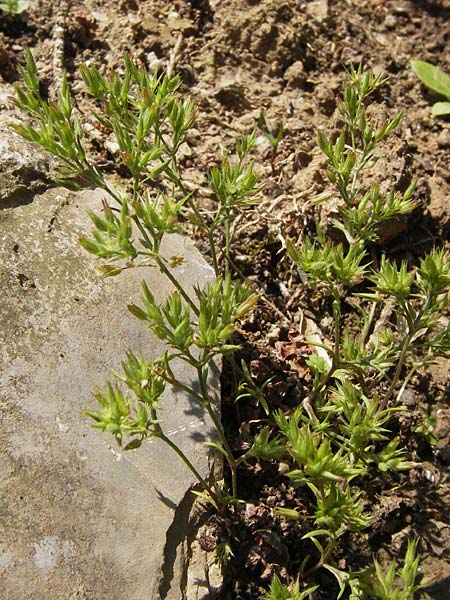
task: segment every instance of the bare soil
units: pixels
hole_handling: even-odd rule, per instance
[[[360,62],[391,77],[378,95],[375,111],[380,120],[404,110],[403,124],[385,149],[386,159],[380,162],[377,174],[385,185],[404,191],[413,180],[418,180],[416,194],[421,206],[407,219],[383,231],[383,246],[390,256],[400,257],[412,264],[434,244],[448,244],[450,225],[450,122],[430,116],[433,95],[420,84],[408,64],[413,57],[429,61],[450,73],[450,6],[447,0],[261,0],[143,0],[58,1],[30,0],[28,11],[20,16],[0,16],[0,111],[10,108],[19,66],[24,63],[24,48],[31,48],[43,80],[44,93],[54,94],[65,68],[84,116],[93,154],[114,174],[117,151],[110,139],[104,151],[104,134],[95,128],[77,67],[86,61],[103,69],[122,70],[125,51],[150,69],[180,72],[184,92],[196,100],[201,113],[183,151],[186,174],[203,191],[205,204],[212,201],[206,188],[208,168],[219,160],[223,147],[231,147],[236,135],[252,130],[262,109],[269,123],[284,122],[284,136],[274,162],[266,138],[259,136],[255,156],[264,189],[260,205],[238,224],[234,257],[240,268],[269,299],[240,331],[241,352],[258,380],[277,375],[268,392],[272,407],[293,407],[309,384],[309,373],[297,343],[305,313],[327,335],[326,305],[303,287],[285,252],[284,240],[314,231],[315,221],[327,222],[327,211],[311,206],[311,197],[327,188],[323,159],[316,143],[317,130],[338,131],[336,108],[348,65]],[[374,521],[365,539],[344,538],[337,557],[341,568],[358,569],[375,555],[384,565],[404,553],[407,538],[418,536],[424,575],[436,575],[436,583],[419,597],[450,599],[450,528],[449,361],[443,359],[411,383],[408,410],[401,413],[393,427],[417,465],[409,473],[367,481],[362,488]],[[310,525],[300,521],[292,526],[274,515],[274,505],[307,511],[308,501],[273,465],[245,465],[240,474],[240,494],[247,504],[241,523],[212,523],[200,542],[212,549],[226,533],[235,535],[234,556],[226,572],[221,599],[262,599],[275,571],[287,582],[295,580],[298,567],[312,545],[300,539]],[[244,449],[265,413],[256,404],[234,402],[230,369],[225,367],[223,382],[223,420],[236,453]],[[337,599],[336,580],[321,573],[319,598]],[[429,416],[435,419],[433,444],[426,435],[412,431]]]

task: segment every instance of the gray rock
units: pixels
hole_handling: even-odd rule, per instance
[[[4,600],[37,600],[53,598],[152,600],[157,599],[180,600],[186,572],[176,552],[187,532],[193,477],[172,451],[156,441],[146,442],[139,450],[123,453],[110,436],[93,430],[81,412],[94,406],[91,389],[103,385],[112,368],[119,369],[127,347],[155,358],[164,348],[125,308],[130,301],[139,302],[141,277],[161,301],[170,289],[156,269],[127,271],[119,277],[99,280],[96,260],[79,247],[78,236],[90,229],[87,210],[98,210],[103,194],[99,191],[76,194],[57,188],[4,208],[0,214],[1,350],[0,405],[2,426],[0,430],[0,568]],[[209,474],[208,455],[201,443],[211,426],[207,418],[187,397],[168,391],[160,407],[163,426],[191,458],[204,477]],[[212,277],[212,270],[186,238],[171,236],[164,250],[169,255],[183,255],[187,262],[176,270],[185,285],[201,284]],[[185,366],[177,365],[179,375],[187,381],[194,375]],[[217,372],[210,381],[213,394],[218,388]]]
[[[29,202],[30,192],[41,190],[50,180],[51,167],[52,159],[50,155],[36,146],[23,140],[10,126],[12,122],[17,121],[13,114],[5,111],[0,116],[0,207],[13,196],[16,201]]]

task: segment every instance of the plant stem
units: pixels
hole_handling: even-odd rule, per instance
[[[381,401],[379,405],[379,410],[381,411],[385,409],[390,399],[399,380],[402,368],[403,368],[412,337],[411,333],[408,333],[403,340],[401,346],[400,357],[393,377],[390,385],[385,395]]]
[[[217,495],[211,487],[201,475],[180,448],[165,435],[159,423],[155,423],[155,432],[154,436],[161,440],[166,444],[180,457],[199,482],[205,491],[209,494],[216,504],[220,507],[220,501]],[[153,420],[157,421],[157,414],[155,409],[151,409],[151,416]]]
[[[390,385],[384,397],[380,403],[380,410],[383,410],[387,405],[398,383],[402,369],[405,363],[408,351],[410,348],[412,340],[419,330],[423,327],[422,320],[423,317],[429,309],[433,299],[432,295],[428,294],[421,308],[417,312],[414,319],[411,316],[412,306],[406,304],[403,306],[405,315],[408,323],[408,332],[401,343],[400,356],[395,372]]]
[[[183,298],[191,308],[197,317],[199,314],[199,310],[187,293],[170,271],[166,266],[163,260],[157,251],[153,253],[153,258],[161,272],[165,275],[179,292]],[[148,235],[141,223],[138,217],[135,214],[132,218],[134,222],[137,226],[141,234],[150,247],[153,247],[154,245]]]
[[[328,371],[322,380],[312,392],[303,400],[302,405],[312,420],[317,423],[318,421],[313,409],[312,404],[316,399],[322,390],[325,389],[335,371],[341,366],[340,347],[341,343],[340,322],[340,299],[337,291],[333,293],[333,311],[335,335],[334,349],[332,355],[332,363]]]
[[[204,405],[212,421],[215,428],[219,435],[226,457],[229,466],[231,471],[232,481],[232,494],[234,498],[237,498],[237,463],[234,457],[230,446],[224,431],[223,427],[214,410],[207,390],[207,386],[204,372],[201,365],[197,366],[198,380],[199,380],[201,393],[204,399]]]
[[[199,310],[187,293],[164,263],[164,261],[159,255],[155,257],[155,261],[161,271],[171,282],[174,286],[180,293],[183,298],[191,308],[196,316],[199,317]]]
[[[160,439],[165,443],[180,457],[197,479],[205,490],[217,504],[220,508],[220,502],[218,497],[213,490],[207,483],[205,480],[195,468],[186,456],[179,447],[170,440],[165,434],[161,432],[156,436]]]
[[[206,234],[211,254],[211,258],[216,276],[219,274],[219,269],[218,265],[217,254],[212,231],[211,227],[208,226],[203,216],[196,205],[196,203],[192,201],[191,194],[187,191],[178,174],[178,167],[177,172],[173,172],[167,175],[177,185],[182,194],[188,198],[187,201],[197,220],[203,232]]]
[[[225,222],[225,255],[226,259],[225,264],[225,275],[228,275],[231,261],[230,253],[231,241],[231,217],[229,209],[226,211]]]

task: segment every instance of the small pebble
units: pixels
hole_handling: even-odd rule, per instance
[[[278,472],[280,475],[284,475],[290,471],[290,467],[288,464],[281,462],[280,461],[278,468]]]
[[[149,70],[153,73],[158,71],[162,66],[163,64],[163,60],[162,60],[157,56],[155,52],[151,51],[147,53],[146,57]]]
[[[283,78],[290,86],[294,87],[302,85],[305,81],[305,69],[304,65],[302,61],[296,61],[284,72]]]
[[[385,18],[384,22],[384,26],[388,29],[394,29],[397,25],[397,20],[395,16],[391,14],[388,14]]]
[[[400,15],[409,15],[410,11],[409,7],[405,5],[401,4],[397,4],[391,7],[391,9],[393,13]]]
[[[438,137],[438,144],[441,148],[442,147],[450,146],[450,130],[448,129],[442,129]]]
[[[433,483],[435,482],[435,477],[433,473],[428,469],[424,469],[424,475],[426,479]]]
[[[408,407],[413,407],[416,405],[417,401],[416,395],[414,391],[410,388],[406,388],[403,392],[400,397],[400,402],[407,406]]]

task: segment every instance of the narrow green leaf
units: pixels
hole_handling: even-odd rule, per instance
[[[329,531],[326,529],[319,529],[306,533],[308,534],[303,535],[301,539],[311,539],[319,535],[329,535]]]
[[[136,317],[141,320],[145,321],[148,320],[148,315],[142,309],[137,306],[133,304],[131,304],[127,306],[127,307],[129,311],[130,312]]]
[[[287,519],[292,520],[297,520],[301,517],[300,516],[299,512],[293,509],[283,508],[279,507],[275,507],[274,512],[278,515]]]
[[[75,181],[71,179],[63,179],[53,178],[53,181],[57,184],[71,191],[78,191],[81,189],[81,185]]]

